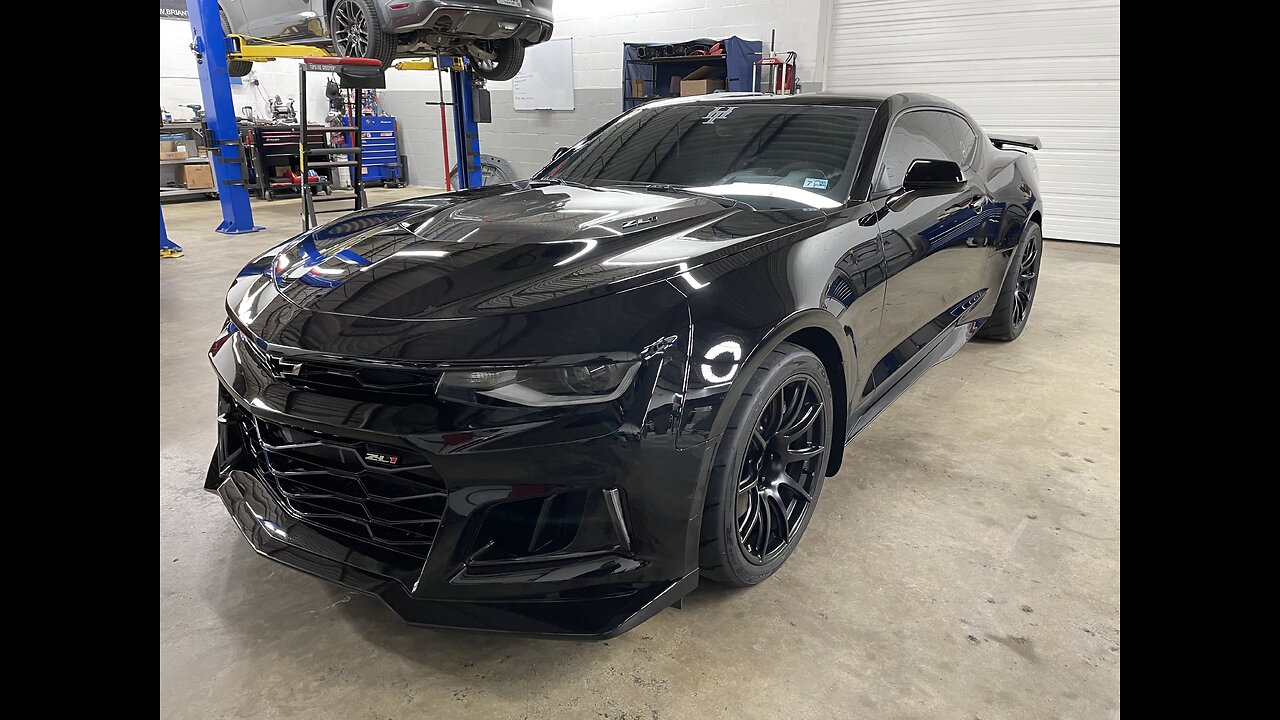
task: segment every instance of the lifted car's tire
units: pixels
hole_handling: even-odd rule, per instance
[[[485,60],[473,57],[476,73],[484,79],[494,81],[503,81],[512,79],[518,72],[523,64],[525,53],[525,45],[520,41],[513,38],[489,41],[485,49],[492,53],[496,56],[494,60]]]
[[[243,77],[249,74],[253,68],[253,63],[241,60],[228,60],[228,72],[231,77]],[[233,32],[225,13],[220,6],[219,10],[220,22],[225,35]]]
[[[384,31],[373,0],[336,0],[330,12],[329,21],[329,33],[336,54],[345,57],[357,57],[382,60],[384,70],[389,67],[395,59],[398,41],[396,35]]]
[[[809,349],[782,342],[748,381],[719,447],[708,485],[701,529],[700,561],[702,576],[738,587],[756,585],[774,573],[794,550],[810,520],[825,477],[832,440],[832,415],[830,383],[823,363]]]
[[[1016,250],[1001,288],[1001,292],[991,316],[978,333],[978,337],[1007,342],[1018,338],[1025,328],[1030,315],[1038,283],[1042,246],[1041,228],[1034,222],[1029,222],[1022,241]]]

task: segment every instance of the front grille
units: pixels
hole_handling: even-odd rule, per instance
[[[245,440],[260,471],[290,513],[307,524],[361,541],[362,549],[377,548],[379,559],[405,569],[420,568],[432,545],[445,505],[446,487],[425,456],[410,450],[348,440],[270,422],[251,416],[242,425]],[[394,466],[380,467],[369,455],[396,459]]]
[[[243,343],[253,362],[265,371],[294,385],[331,388],[367,390],[377,392],[421,395],[433,393],[440,377],[441,372],[435,369],[367,366],[312,360],[295,360],[285,357],[271,354],[259,347],[250,339]]]
[[[287,378],[291,383],[346,388],[357,388],[377,391],[397,393],[429,394],[434,392],[440,373],[432,370],[409,370],[394,368],[380,368],[347,366],[334,363],[307,362],[302,364],[297,376]]]

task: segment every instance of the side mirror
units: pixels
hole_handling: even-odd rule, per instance
[[[950,160],[916,159],[910,165],[903,180],[903,190],[908,192],[913,191],[935,192],[946,191],[960,191],[965,183],[962,171],[958,164]]]
[[[550,161],[554,162],[559,159],[568,152],[570,148],[565,146],[562,146],[557,148],[552,157]]]

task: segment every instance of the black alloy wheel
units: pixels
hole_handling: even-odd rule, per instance
[[[748,560],[755,564],[763,565],[784,550],[812,508],[814,478],[818,469],[811,462],[816,458],[825,457],[823,409],[824,398],[808,375],[800,375],[777,390],[771,398],[752,433],[740,468],[736,499],[737,539]]]
[[[1033,305],[1039,280],[1043,245],[1040,226],[1034,222],[1029,222],[1022,241],[1015,250],[992,313],[978,333],[979,337],[1001,341],[1011,341],[1020,336],[1027,324]]]
[[[1019,267],[1019,274],[1015,288],[1013,316],[1014,323],[1019,325],[1024,324],[1029,314],[1037,285],[1039,250],[1038,243],[1029,242],[1024,252]]]
[[[832,445],[832,409],[830,382],[823,362],[807,348],[784,342],[771,352],[747,381],[722,438],[708,482],[701,532],[700,564],[703,576],[738,587],[755,585],[773,574],[795,549],[811,519],[826,473]]]

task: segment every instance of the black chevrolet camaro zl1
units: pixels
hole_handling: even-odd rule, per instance
[[[206,478],[258,554],[380,598],[409,623],[596,639],[622,633],[688,594],[701,576],[740,587],[762,582],[793,553],[817,507],[824,479],[840,469],[843,445],[926,371],[976,335],[1011,341],[1024,330],[1035,295],[1041,248],[1041,210],[1033,137],[990,137],[957,106],[931,95],[715,95],[651,103],[620,116],[556,157],[532,180],[397,202],[356,212],[275,247],[244,267],[227,294],[228,323],[209,351],[219,382],[219,443]]]

